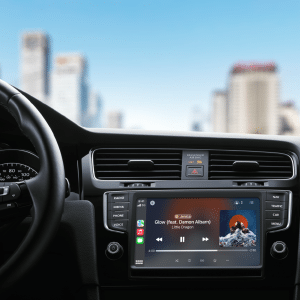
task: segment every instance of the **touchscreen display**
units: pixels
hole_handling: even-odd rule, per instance
[[[183,267],[231,267],[260,266],[260,198],[141,198],[136,200],[136,212],[134,242],[134,257],[133,266],[138,267],[152,268]]]

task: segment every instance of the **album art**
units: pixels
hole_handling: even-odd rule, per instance
[[[224,247],[249,247],[256,246],[257,231],[256,224],[256,214],[255,210],[220,210],[220,229],[219,246]]]

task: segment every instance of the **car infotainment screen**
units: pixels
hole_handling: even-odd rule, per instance
[[[202,267],[245,267],[260,266],[261,261],[260,254],[261,233],[260,198],[241,198],[140,198],[136,200],[136,215],[134,231],[134,248],[133,267],[154,268],[183,267],[187,268]]]

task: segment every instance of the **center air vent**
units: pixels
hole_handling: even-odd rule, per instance
[[[290,179],[293,175],[293,165],[291,157],[282,153],[275,153],[251,151],[230,151],[232,150],[216,151],[210,151],[209,164],[209,179]]]
[[[94,151],[93,159],[94,167],[94,173],[96,178],[102,180],[177,180],[181,179],[182,150],[164,149],[125,149],[103,148]]]

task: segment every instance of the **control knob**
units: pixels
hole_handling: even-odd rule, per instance
[[[288,254],[288,249],[285,243],[281,241],[274,242],[271,248],[270,252],[273,258],[278,259],[284,259]]]
[[[108,258],[113,260],[118,259],[122,256],[124,251],[122,246],[117,242],[113,242],[109,243],[105,252]]]

